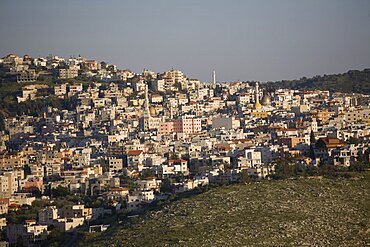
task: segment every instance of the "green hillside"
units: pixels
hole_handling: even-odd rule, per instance
[[[123,223],[100,235],[85,234],[80,242],[80,246],[110,246],[365,246],[370,244],[370,180],[368,176],[360,179],[307,179],[267,181],[245,185],[232,185],[215,188],[201,194],[166,204],[159,209],[148,212],[142,216],[127,220]]]
[[[272,89],[283,88],[287,88],[301,90],[329,90],[333,92],[358,93],[366,94],[370,94],[370,69],[366,69],[361,71],[355,70],[351,70],[347,72],[342,74],[330,75],[316,76],[312,78],[306,78],[304,77],[299,80],[286,80],[274,82],[267,82],[264,86]]]

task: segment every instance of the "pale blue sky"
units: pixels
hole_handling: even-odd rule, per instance
[[[145,68],[160,72],[173,68],[177,68],[185,72],[189,77],[204,80],[211,80],[211,70],[216,68],[218,81],[247,80],[267,80],[298,79],[304,76],[345,72],[350,69],[370,68],[370,0],[364,0],[207,0],[133,0],[129,1],[117,0],[62,0],[0,0],[0,57],[10,53],[21,55],[27,53],[33,56],[53,54],[67,57],[80,54],[86,57],[116,64],[120,68],[127,68],[139,73]]]

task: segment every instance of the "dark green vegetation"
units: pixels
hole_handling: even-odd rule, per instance
[[[49,77],[45,77],[33,83],[25,83],[7,82],[7,81],[0,83],[0,131],[4,129],[4,118],[11,117],[18,115],[23,115],[40,116],[45,109],[45,108],[49,106],[54,108],[72,110],[76,109],[77,103],[77,97],[71,97],[64,99],[58,98],[54,96],[54,85],[60,83],[82,83],[86,88],[88,84],[94,83],[92,80],[87,81],[78,79],[65,79],[63,80],[54,78],[50,76]],[[34,84],[43,84],[49,87],[43,90],[39,90],[38,96],[43,96],[35,100],[18,103],[17,96],[21,96],[22,87]]]
[[[275,82],[270,82],[263,85],[270,89],[287,88],[299,90],[328,90],[334,92],[355,93],[370,94],[370,69],[366,69],[361,71],[355,70],[351,70],[347,72],[342,74],[330,75],[316,76],[312,78],[308,78],[304,77],[299,80],[286,80]]]
[[[14,223],[19,224],[24,223],[25,220],[35,219],[36,220],[38,216],[38,212],[42,209],[50,204],[48,201],[44,200],[37,200],[32,203],[32,206],[28,205],[23,205],[16,211],[11,211],[7,214],[0,215],[0,217],[6,217],[8,223]]]
[[[264,181],[243,185],[231,185],[219,187],[191,197],[187,197],[164,204],[136,218],[127,219],[121,224],[101,234],[81,234],[80,246],[113,246],[365,246],[370,243],[370,179],[369,174],[363,173],[358,177],[354,179],[331,179],[319,177]]]
[[[75,109],[77,101],[75,97],[72,97],[68,99],[59,99],[53,95],[53,87],[56,83],[50,78],[31,83],[26,83],[6,82],[0,83],[0,131],[4,129],[4,118],[13,116],[27,114],[25,115],[39,116],[45,108],[49,106],[60,109]],[[50,86],[44,93],[45,97],[37,99],[32,101],[28,101],[19,103],[17,101],[17,96],[20,96],[22,88],[23,87],[32,84],[42,84]]]

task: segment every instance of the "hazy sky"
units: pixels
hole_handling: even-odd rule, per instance
[[[120,68],[127,68],[139,73],[144,68],[160,72],[173,68],[180,69],[190,77],[210,81],[212,69],[216,69],[218,81],[249,80],[270,80],[295,79],[305,76],[345,72],[350,69],[370,68],[370,0],[364,0],[219,0],[133,0],[129,1],[97,0],[0,0],[0,57],[10,53],[21,55],[27,53],[33,56],[43,56],[54,54],[66,57],[80,54],[85,57],[116,64]]]

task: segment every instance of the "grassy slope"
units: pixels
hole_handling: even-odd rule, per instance
[[[149,212],[145,215],[112,229],[101,235],[89,235],[84,241],[92,246],[115,246],[119,245],[128,246],[288,246],[316,245],[321,246],[364,246],[370,243],[370,179],[367,177],[359,180],[300,179],[296,180],[274,181],[267,181],[257,184],[228,186],[217,188],[196,196],[171,203],[156,211]]]

